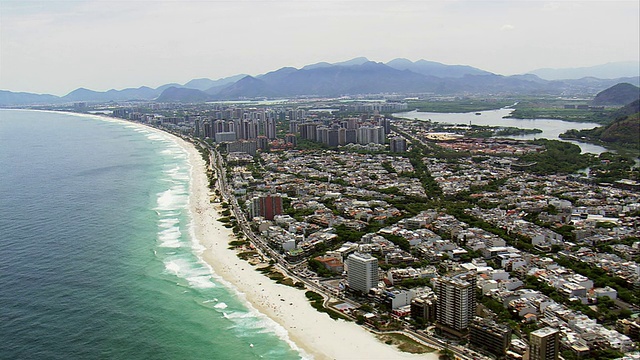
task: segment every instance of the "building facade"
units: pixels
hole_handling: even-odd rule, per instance
[[[550,327],[546,327],[530,333],[529,358],[531,360],[557,360],[559,356],[559,330]]]
[[[476,302],[475,292],[476,290],[476,275],[473,273],[467,273],[452,277],[443,277],[437,280],[435,289],[438,300],[437,303],[437,328],[449,334],[459,337],[464,337],[468,333],[469,325],[475,314]]]
[[[378,260],[369,254],[355,252],[347,257],[347,275],[349,287],[354,290],[360,291],[366,294],[371,289],[377,286],[378,280]]]
[[[506,355],[506,352],[510,344],[512,330],[507,326],[498,324],[491,320],[475,317],[469,326],[469,343],[473,346],[486,351],[499,357]]]
[[[411,317],[417,321],[423,323],[432,323],[436,321],[436,310],[437,298],[435,293],[430,293],[414,298],[411,302]]]

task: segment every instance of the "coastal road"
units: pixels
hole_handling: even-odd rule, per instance
[[[301,278],[292,272],[292,265],[280,254],[271,248],[261,237],[256,235],[252,230],[242,210],[227,183],[226,170],[221,154],[208,144],[200,141],[200,144],[209,150],[210,154],[210,162],[212,169],[216,171],[218,180],[217,184],[222,196],[231,207],[231,209],[242,232],[247,238],[252,243],[262,256],[275,260],[279,268],[289,277],[295,282],[301,282],[308,288],[320,293],[325,299],[325,304],[332,298],[332,294],[328,294],[327,292],[320,284],[306,278]],[[459,359],[467,360],[488,359],[466,348],[453,345],[422,332],[406,329],[399,332],[436,350],[441,351],[447,348]]]

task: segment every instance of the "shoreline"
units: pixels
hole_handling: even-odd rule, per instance
[[[163,130],[143,124],[103,115],[68,112],[50,111],[88,118],[97,118],[104,121],[119,122],[126,125],[133,125],[162,134],[172,139],[187,153],[189,168],[189,192],[188,209],[191,222],[190,236],[193,244],[192,249],[195,255],[205,262],[212,271],[211,275],[220,280],[244,302],[248,308],[275,322],[286,333],[274,332],[304,359],[420,359],[433,360],[438,359],[438,352],[419,354],[413,354],[401,351],[394,346],[385,344],[371,332],[353,322],[335,320],[313,308],[305,295],[305,290],[277,283],[257,270],[257,266],[239,258],[235,249],[229,249],[229,242],[236,238],[231,229],[225,227],[217,219],[221,217],[221,203],[211,202],[212,194],[206,172],[206,165],[200,153],[192,143],[180,137]]]
[[[438,359],[437,352],[422,354],[412,354],[403,352],[392,346],[383,343],[372,333],[352,322],[331,319],[327,314],[319,312],[312,307],[303,290],[277,283],[258,271],[256,266],[238,257],[236,249],[229,249],[229,241],[234,239],[233,232],[217,220],[221,216],[215,207],[220,203],[210,203],[211,193],[208,184],[204,160],[193,144],[174,135],[180,145],[189,155],[191,170],[189,205],[191,209],[195,239],[204,249],[199,255],[213,269],[214,273],[230,283],[251,306],[277,323],[286,330],[294,350],[302,349],[301,356],[305,359],[307,354],[316,359]]]

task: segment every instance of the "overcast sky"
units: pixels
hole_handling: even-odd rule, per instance
[[[637,61],[640,57],[640,1],[575,1],[391,0],[369,1],[290,0],[164,1],[127,0],[46,1],[0,0],[0,89],[63,95],[81,86],[98,91],[144,86],[156,87],[170,82],[183,83],[195,78],[216,79],[242,73],[256,75],[287,66],[299,67],[321,61],[336,62],[364,56],[373,61],[384,62],[400,57],[414,61],[422,59],[449,64],[462,64],[505,75],[518,74],[540,68],[558,68],[590,66],[619,61]]]

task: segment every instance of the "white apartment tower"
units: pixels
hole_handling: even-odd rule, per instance
[[[435,290],[437,297],[437,309],[436,313],[437,323],[437,327],[446,332],[456,336],[461,337],[467,333],[471,320],[474,318],[476,305],[476,276],[473,272],[452,277],[443,277],[437,280]]]
[[[356,252],[348,256],[347,261],[347,266],[348,284],[351,289],[358,290],[364,293],[368,293],[370,289],[376,287],[378,282],[378,263],[377,259],[369,254]]]

